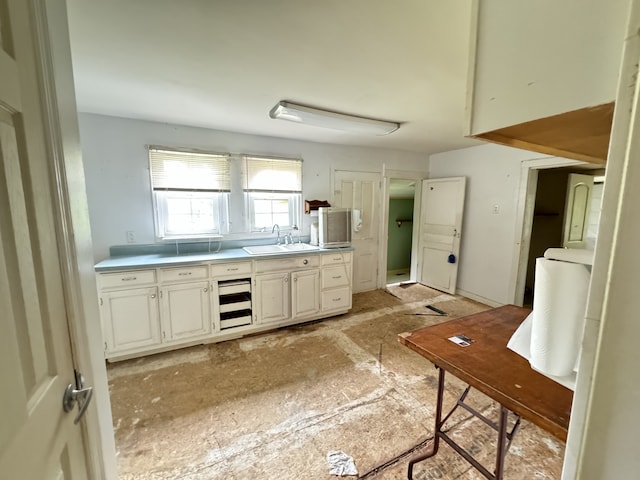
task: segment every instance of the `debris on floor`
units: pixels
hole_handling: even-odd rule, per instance
[[[330,474],[339,476],[358,475],[358,473],[353,458],[345,453],[340,451],[329,451],[327,454],[327,461],[330,467]]]
[[[432,305],[425,305],[425,308],[429,309],[433,311],[442,316],[446,316],[447,314],[446,312]]]

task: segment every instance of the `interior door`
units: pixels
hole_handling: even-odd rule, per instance
[[[422,181],[422,200],[419,251],[419,283],[453,294],[456,290],[457,277],[466,181],[465,176],[439,179],[430,179]]]
[[[379,202],[380,196],[381,177],[380,173],[367,172],[343,171],[337,170],[334,176],[334,187],[333,206],[353,209],[356,211],[352,225],[352,245],[354,249],[353,276],[353,292],[361,292],[377,288],[379,246],[380,214]]]
[[[55,196],[52,189],[54,184],[46,142],[36,60],[31,2],[20,0],[0,0],[0,312],[0,416],[0,477],[10,479],[89,479],[81,426],[73,423],[76,412],[63,413],[63,395],[67,386],[75,383],[63,282],[56,232]]]
[[[563,232],[563,247],[568,248],[585,248],[588,223],[591,194],[593,187],[593,176],[580,174],[570,174],[568,179],[566,205],[565,210],[565,222]]]

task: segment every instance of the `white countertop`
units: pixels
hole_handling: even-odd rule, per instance
[[[154,254],[111,257],[100,262],[95,265],[95,272],[104,272],[142,268],[191,265],[201,263],[223,263],[236,260],[246,260],[287,257],[295,255],[315,255],[323,253],[353,251],[352,246],[334,249],[322,249],[286,252],[257,255],[250,255],[241,248],[224,249],[216,253],[209,253],[205,252],[182,254]]]

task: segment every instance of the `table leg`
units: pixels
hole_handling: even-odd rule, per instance
[[[431,449],[428,453],[414,457],[409,461],[408,468],[408,479],[413,480],[413,466],[414,464],[425,460],[433,456],[438,452],[440,439],[439,432],[441,431],[442,423],[442,410],[444,393],[445,373],[444,369],[437,367],[439,374],[435,419],[434,442]]]
[[[500,415],[498,429],[496,461],[495,478],[497,480],[502,480],[504,468],[504,461],[507,451],[506,447],[507,435],[508,410],[502,405],[500,407]]]

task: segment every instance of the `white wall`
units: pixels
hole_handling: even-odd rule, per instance
[[[95,258],[96,262],[109,256],[109,246],[126,244],[126,231],[135,231],[137,243],[154,243],[154,227],[146,145],[153,144],[165,146],[197,148],[220,152],[259,154],[303,158],[303,199],[331,199],[331,173],[333,169],[382,172],[383,163],[389,169],[427,171],[428,155],[402,151],[314,143],[243,134],[89,114],[79,114],[79,121]],[[310,219],[306,215],[303,224],[303,233],[308,234]]]
[[[500,305],[514,302],[510,288],[514,249],[521,239],[516,237],[516,220],[518,208],[521,168],[521,162],[546,156],[538,153],[490,144],[432,155],[429,164],[429,178],[467,176],[467,184],[461,241],[458,278],[458,293],[492,305]],[[493,213],[495,204],[500,213]]]

